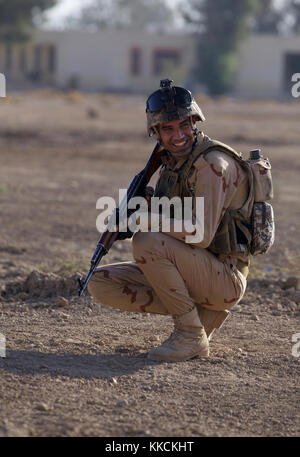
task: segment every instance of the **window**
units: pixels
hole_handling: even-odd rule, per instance
[[[26,73],[27,67],[26,50],[24,47],[21,47],[19,50],[19,69],[23,74]]]
[[[153,71],[154,75],[160,75],[164,73],[164,72],[168,72],[175,68],[180,62],[180,53],[178,49],[156,49],[153,53]]]
[[[8,72],[12,70],[12,48],[11,44],[7,44],[5,47],[5,71]]]
[[[42,65],[41,63],[42,53],[42,49],[40,45],[36,45],[34,49],[34,67],[35,71],[39,73],[41,70]]]
[[[131,49],[130,60],[130,72],[132,76],[137,76],[141,74],[141,57],[142,59],[141,49],[137,47],[135,47]]]
[[[56,69],[56,50],[55,46],[51,45],[48,48],[48,56],[47,69],[51,74],[55,73]]]

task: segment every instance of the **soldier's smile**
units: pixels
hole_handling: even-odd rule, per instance
[[[179,149],[181,150],[181,149],[186,147],[187,146],[188,146],[189,141],[187,140],[185,140],[179,143],[172,142],[174,143],[171,145],[175,146],[173,147]]]

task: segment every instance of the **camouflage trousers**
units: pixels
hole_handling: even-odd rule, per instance
[[[97,269],[90,281],[88,287],[90,294],[100,303],[126,311],[147,313],[180,315],[189,311],[195,306],[219,311],[230,309],[242,298],[246,288],[246,278],[236,269],[236,259],[227,258],[223,264],[208,250],[185,243],[163,233],[149,233],[137,232],[132,239],[134,261],[106,265]]]

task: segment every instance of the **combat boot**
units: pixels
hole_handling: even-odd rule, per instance
[[[195,306],[191,311],[179,316],[172,316],[174,323],[174,330],[170,337],[161,345],[149,351],[148,358],[152,360],[169,361],[184,361],[199,356],[209,356],[209,344],[206,333],[198,315],[197,309]]]
[[[209,341],[210,341],[215,330],[216,329],[220,329],[230,314],[228,310],[220,311],[210,310],[199,305],[196,304],[200,320],[203,325]]]

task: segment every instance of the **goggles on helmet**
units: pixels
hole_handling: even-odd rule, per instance
[[[159,111],[164,108],[165,112],[171,112],[175,111],[179,107],[186,108],[191,106],[192,100],[192,96],[190,91],[181,87],[176,87],[178,86],[171,87],[172,80],[162,80],[160,83],[161,88],[150,95],[147,100],[146,105],[146,112],[155,112]]]

